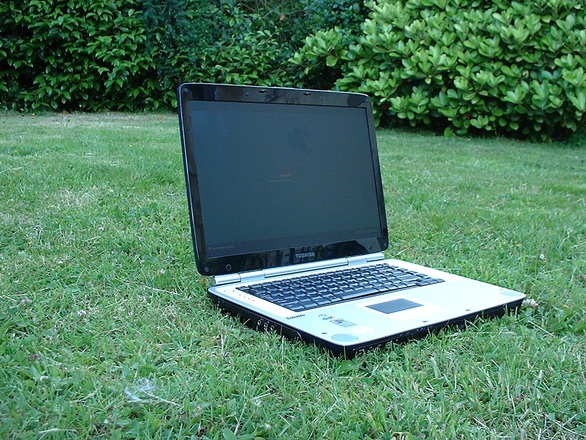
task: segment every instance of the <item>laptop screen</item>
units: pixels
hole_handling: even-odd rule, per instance
[[[350,94],[311,91],[312,98],[302,99],[308,91],[292,89],[266,89],[238,86],[184,85],[191,88],[190,99],[180,98],[181,119],[187,180],[198,269],[203,275],[236,272],[376,252],[386,248],[386,228],[375,139],[373,135],[372,114],[363,94],[361,99],[347,99]]]

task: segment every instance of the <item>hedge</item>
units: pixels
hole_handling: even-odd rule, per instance
[[[176,86],[182,81],[206,81],[268,85],[300,85],[299,68],[287,61],[301,45],[305,36],[320,29],[327,29],[334,23],[344,23],[357,29],[367,12],[358,0],[98,0],[90,2],[79,0],[38,0],[22,1],[6,0],[0,4],[0,110],[36,111],[41,109],[94,111],[105,110],[148,110],[174,107]]]
[[[293,61],[315,75],[337,71],[336,89],[365,92],[373,98],[377,120],[384,123],[425,125],[443,129],[445,134],[483,132],[548,139],[573,132],[584,118],[586,110],[586,19],[584,3],[568,0],[535,0],[528,2],[501,0],[380,0],[367,3],[370,9],[369,18],[362,24],[361,35],[354,41],[344,45],[344,30],[336,27],[309,37]]]
[[[95,0],[91,2],[59,0],[30,0],[26,2],[18,1],[4,1],[0,6],[0,108],[23,110],[51,109],[56,110],[132,110],[138,107],[156,108],[160,98],[156,93],[157,76],[151,56],[145,49],[146,38],[141,19],[140,0]]]
[[[445,134],[479,132],[547,138],[571,134],[584,119],[586,108],[586,5],[572,0],[535,0],[527,3],[508,0],[380,0],[376,1],[342,0],[97,0],[90,2],[79,0],[6,0],[0,4],[0,110],[36,111],[41,110],[150,110],[175,106],[174,88],[182,81],[205,81],[330,88],[368,93],[373,99],[377,121],[384,124],[426,125],[443,130]]]
[[[336,23],[342,23],[350,29],[358,29],[368,11],[359,0],[225,0],[221,1],[199,0],[144,0],[144,14],[149,50],[154,56],[157,69],[170,90],[167,103],[174,101],[174,86],[184,80],[196,81],[263,85],[298,86],[306,82],[297,66],[288,60],[302,46],[305,36],[321,29],[328,29]],[[309,81],[314,88],[333,83],[314,78]]]

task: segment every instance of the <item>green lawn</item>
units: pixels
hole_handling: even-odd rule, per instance
[[[274,334],[253,332],[215,309],[205,294],[205,284],[195,272],[187,213],[177,118],[173,115],[128,115],[122,114],[25,116],[3,113],[0,120],[0,438],[293,438],[383,438],[574,439],[586,437],[586,312],[586,131],[565,143],[532,144],[504,139],[444,138],[421,132],[379,130],[380,152],[391,237],[389,255],[523,291],[539,306],[523,308],[517,316],[476,322],[463,331],[451,329],[412,343],[394,345],[347,360],[335,358],[310,345],[286,341]]]

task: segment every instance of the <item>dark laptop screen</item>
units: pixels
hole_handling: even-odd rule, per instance
[[[199,246],[198,257],[218,264],[204,265],[203,273],[227,272],[316,260],[381,250],[380,237],[386,242],[386,226],[381,217],[381,192],[378,180],[378,161],[372,159],[377,150],[371,142],[368,107],[289,104],[282,103],[191,100],[184,108],[189,114],[185,148],[188,179],[191,183],[193,221]]]

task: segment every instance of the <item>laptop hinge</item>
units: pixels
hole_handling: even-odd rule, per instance
[[[348,265],[352,266],[357,265],[364,264],[370,262],[383,260],[384,258],[384,254],[382,253],[374,253],[372,254],[362,255],[360,256],[350,257],[346,260],[348,260]]]
[[[266,278],[263,270],[258,271],[243,272],[232,274],[221,275],[213,277],[213,285],[216,286],[228,284],[249,282],[260,281]]]
[[[234,274],[230,274],[214,276],[212,279],[212,285],[217,286],[227,284],[236,283],[240,282],[241,279],[240,274],[236,273]]]
[[[257,271],[244,272],[233,274],[220,275],[213,278],[213,285],[217,286],[226,284],[237,283],[248,283],[257,281],[261,281],[267,278],[306,272],[330,268],[345,266],[353,266],[375,261],[383,260],[385,256],[381,253],[374,253],[365,255],[318,262],[313,262],[291,266],[286,266]]]

